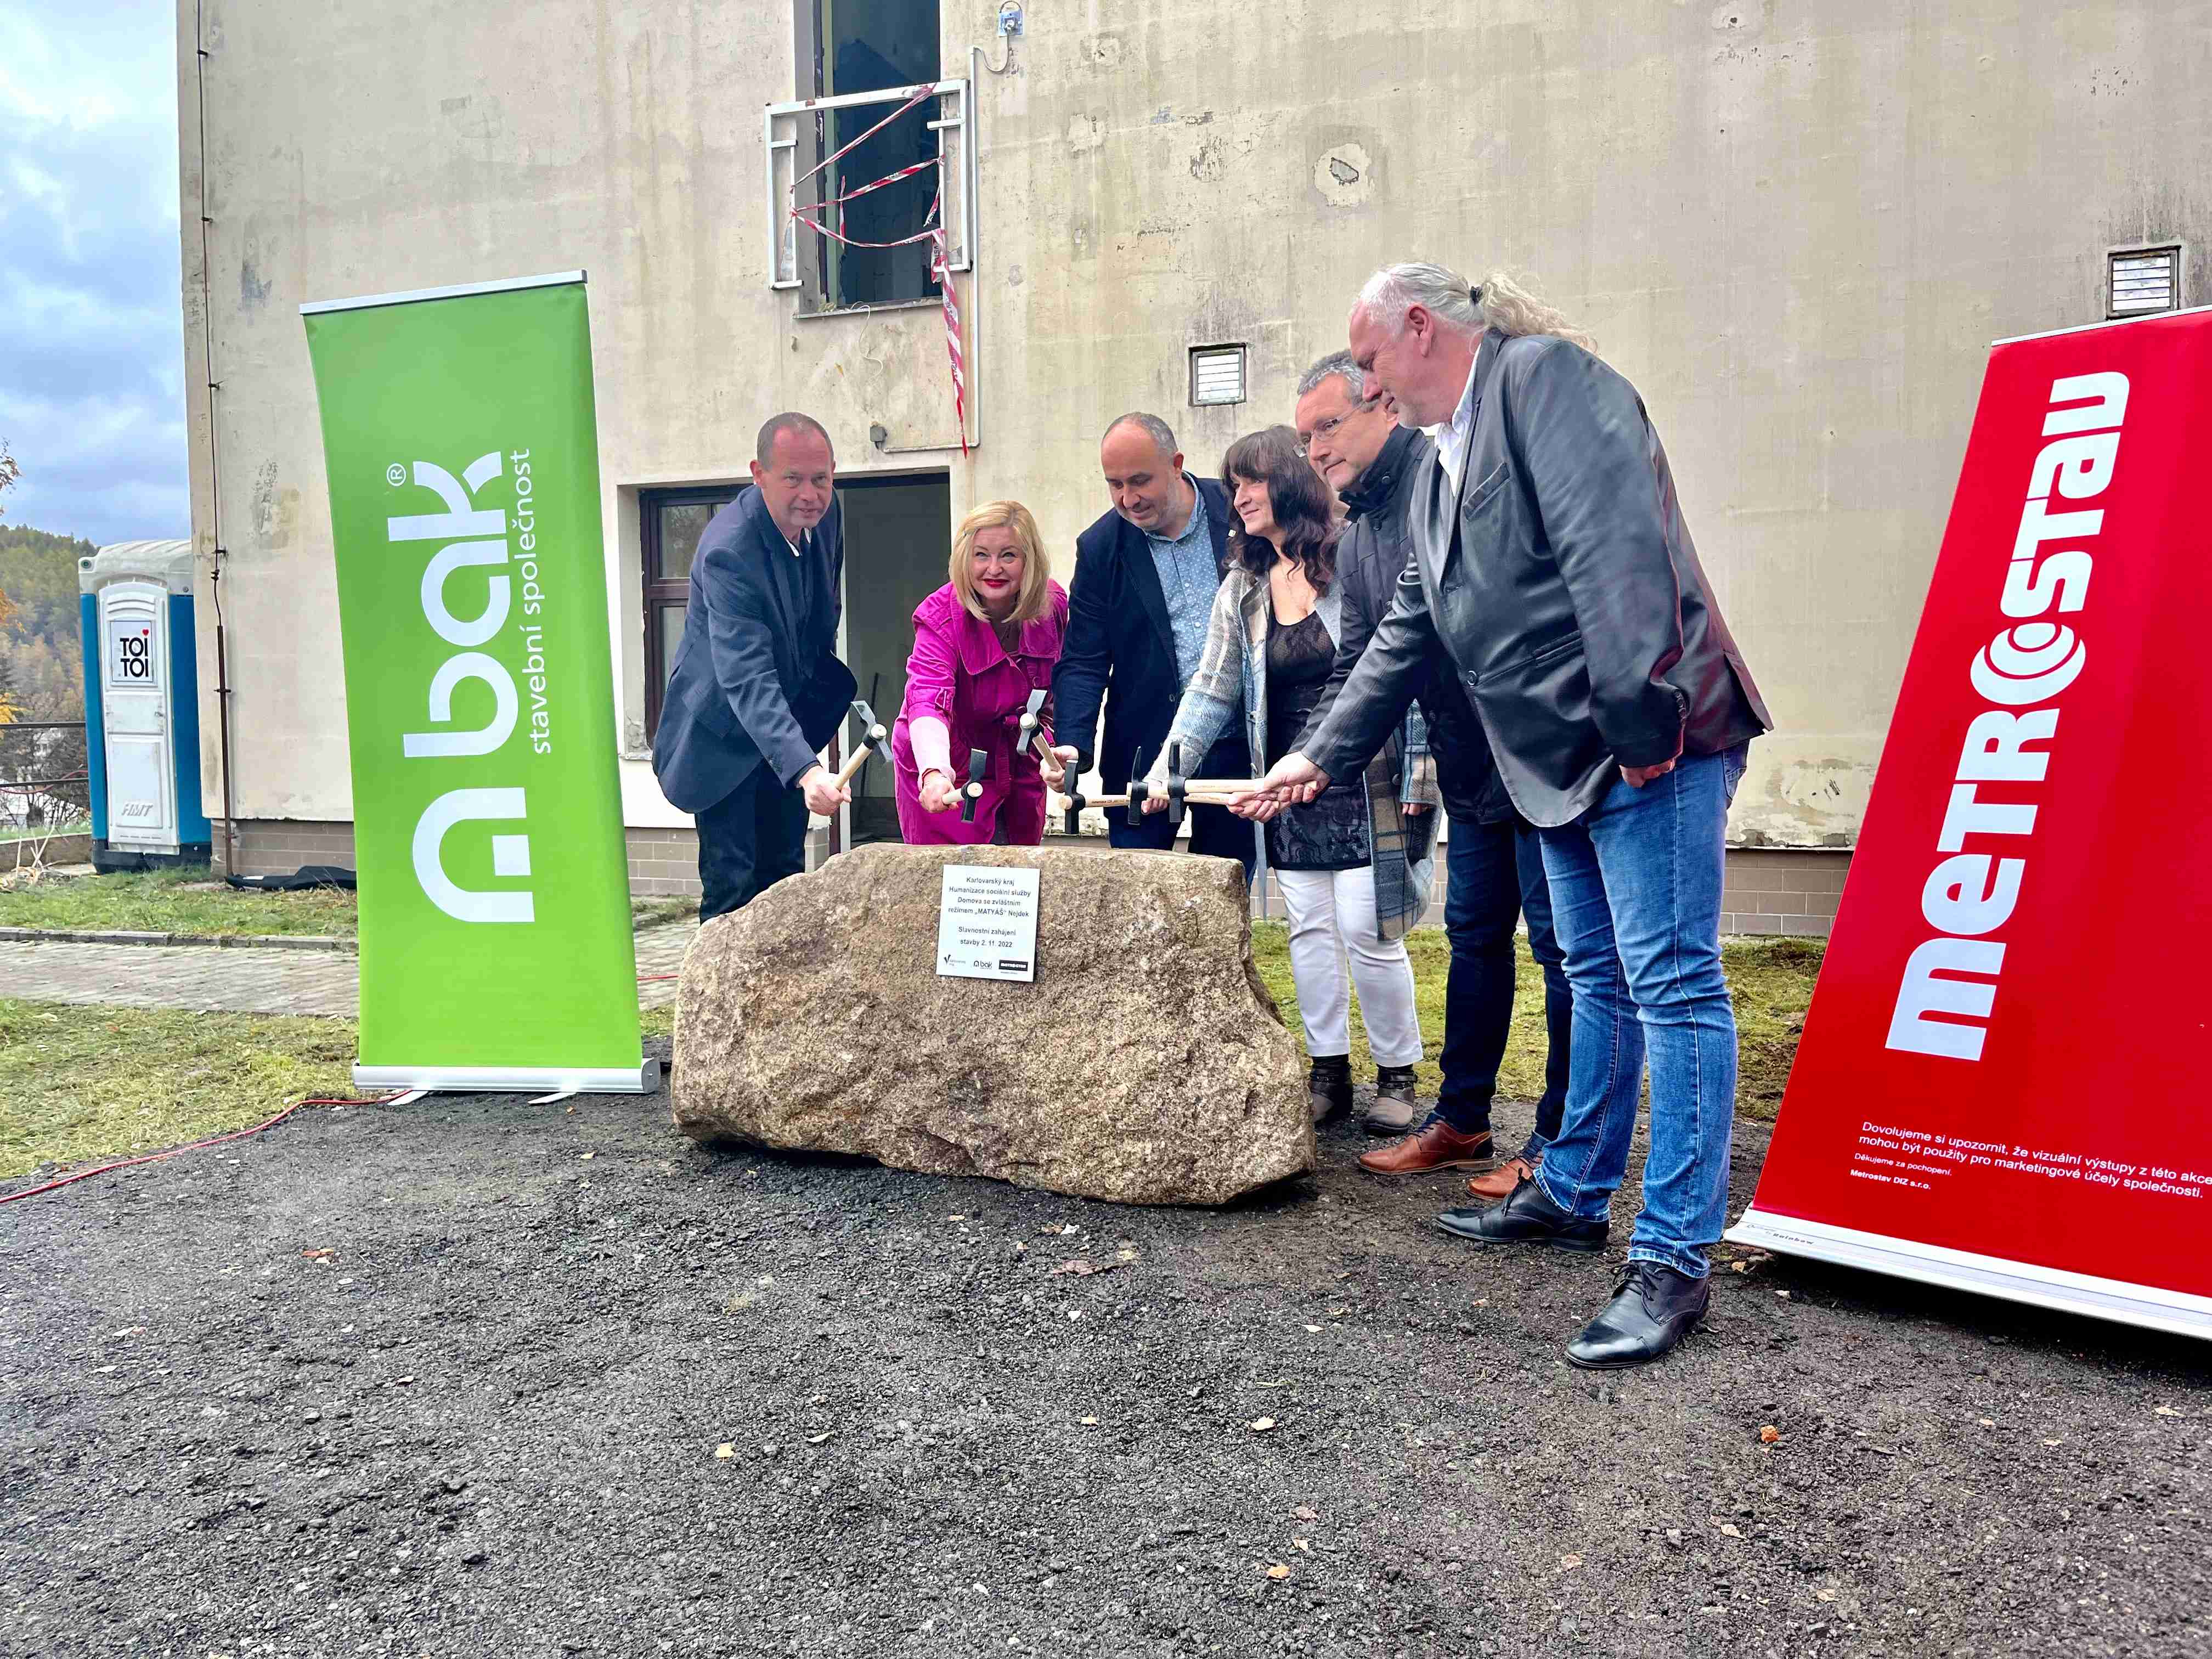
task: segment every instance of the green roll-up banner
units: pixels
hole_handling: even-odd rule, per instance
[[[657,1082],[657,1066],[642,1059],[618,777],[586,297],[582,272],[302,307],[320,407],[336,558],[360,890],[360,1039],[357,1087],[643,1091]]]

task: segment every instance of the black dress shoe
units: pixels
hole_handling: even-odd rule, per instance
[[[1584,1253],[1602,1250],[1609,1235],[1609,1222],[1604,1218],[1591,1220],[1579,1218],[1554,1204],[1534,1179],[1523,1179],[1503,1202],[1492,1207],[1465,1207],[1444,1212],[1436,1218],[1440,1228],[1455,1236],[1482,1245],[1545,1244]]]
[[[1591,1369],[1624,1368],[1646,1364],[1664,1355],[1686,1337],[1707,1311],[1709,1283],[1653,1261],[1632,1261],[1613,1300],[1565,1349],[1565,1356],[1577,1366]]]

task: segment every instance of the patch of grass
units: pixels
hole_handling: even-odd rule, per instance
[[[357,894],[328,887],[301,892],[267,892],[234,889],[199,871],[162,870],[79,878],[47,878],[13,891],[0,891],[0,927],[95,932],[122,931],[214,936],[280,935],[350,938],[357,936]],[[696,900],[644,896],[630,901],[634,927],[654,927],[696,913]]]
[[[0,999],[0,1177],[19,1176],[46,1163],[77,1165],[163,1149],[259,1123],[305,1095],[351,1094],[349,1067],[356,1052],[356,1023],[343,1019],[45,1005]]]
[[[1825,948],[1816,940],[1731,939],[1723,943],[1723,963],[1734,994],[1739,1031],[1739,1110],[1770,1121],[1776,1115]],[[1499,1075],[1498,1092],[1505,1097],[1531,1101],[1541,1094],[1547,1042],[1541,975],[1524,939],[1516,942],[1516,992],[1508,1048]],[[1442,928],[1414,929],[1407,940],[1416,981],[1416,1004],[1424,1039],[1424,1060],[1416,1071],[1421,1092],[1431,1096],[1442,1086],[1437,1061],[1443,1034],[1449,943]],[[1256,922],[1253,929],[1255,966],[1303,1045],[1303,1033],[1288,957],[1286,928],[1281,922]],[[1372,1080],[1372,1062],[1356,999],[1350,1026],[1355,1081]]]
[[[48,878],[13,891],[0,891],[0,926],[67,931],[123,931],[210,935],[281,934],[351,938],[356,933],[357,896],[349,890],[321,888],[295,894],[233,890],[203,870],[161,870],[77,878]]]

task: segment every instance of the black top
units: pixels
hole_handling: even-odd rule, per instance
[[[1334,783],[1311,804],[1290,808],[1267,823],[1267,857],[1274,868],[1294,871],[1334,871],[1363,867],[1370,862],[1370,830],[1363,779],[1356,772],[1346,783]],[[1330,678],[1336,657],[1336,647],[1318,613],[1289,625],[1275,619],[1271,606],[1266,656],[1267,704],[1267,763],[1270,767],[1293,749]]]

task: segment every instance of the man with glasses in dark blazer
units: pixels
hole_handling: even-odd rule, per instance
[[[835,654],[841,607],[842,516],[836,500],[834,452],[825,428],[805,414],[783,413],[762,427],[750,470],[754,485],[715,514],[702,536],[691,569],[684,629],[665,690],[653,756],[656,775],[671,804],[694,815],[699,840],[702,921],[740,908],[775,881],[803,871],[809,814],[829,817],[849,798],[815,753],[836,731],[856,690],[853,675]]]
[[[1117,793],[1152,763],[1200,659],[1229,534],[1231,505],[1219,483],[1188,474],[1170,428],[1157,416],[1133,412],[1112,422],[1102,440],[1101,465],[1114,506],[1079,537],[1062,653],[1054,677],[1054,735],[1079,751],[1073,770],[1079,776],[1097,764],[1103,793]],[[1189,811],[1191,852],[1238,860],[1250,878],[1256,848],[1255,828],[1219,806],[1195,806]],[[1241,728],[1223,738],[1209,757],[1182,757],[1187,776],[1243,777],[1251,765]],[[1152,814],[1133,826],[1119,811],[1109,816],[1109,840],[1117,848],[1166,849],[1173,838],[1165,814]],[[1105,705],[1103,746],[1097,738],[1102,700]]]

